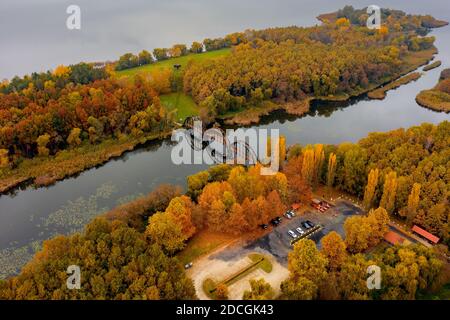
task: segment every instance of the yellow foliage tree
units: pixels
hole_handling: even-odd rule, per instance
[[[397,189],[398,184],[397,179],[397,173],[392,171],[385,176],[385,181],[383,190],[383,194],[380,203],[380,207],[381,207],[385,208],[388,213],[392,213],[394,209]]]
[[[0,149],[0,168],[4,168],[8,166],[9,162],[8,155],[8,150],[4,149]]]
[[[53,75],[57,77],[61,77],[69,74],[70,70],[71,70],[70,67],[69,67],[62,65],[58,65],[53,72]]]
[[[336,174],[336,170],[337,166],[336,159],[337,159],[336,154],[332,153],[329,156],[327,174],[327,185],[328,187],[332,187],[334,184],[334,182]]]
[[[374,197],[377,185],[378,185],[379,171],[378,169],[372,169],[369,173],[368,178],[368,182],[365,190],[363,203],[365,208],[368,210],[372,207]]]
[[[49,150],[47,147],[48,144],[50,140],[50,135],[46,134],[39,136],[36,141],[36,142],[38,146],[38,152],[39,156],[48,156],[49,154]]]

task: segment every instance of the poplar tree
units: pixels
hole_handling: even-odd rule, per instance
[[[397,182],[397,173],[392,171],[385,176],[385,181],[384,185],[383,194],[380,203],[380,207],[383,207],[388,213],[392,213],[394,209],[397,187],[398,183]]]
[[[333,186],[336,174],[336,154],[332,153],[331,153],[329,157],[328,163],[327,178],[327,185],[328,187],[332,187]]]
[[[417,183],[414,183],[413,187],[410,194],[408,198],[407,211],[407,218],[408,222],[411,222],[414,218],[416,216],[419,203],[420,199],[421,184]]]
[[[367,210],[371,208],[373,203],[374,198],[377,185],[378,185],[379,171],[378,169],[373,169],[369,172],[368,179],[368,183],[367,183],[364,195],[364,201],[363,199],[364,206]]]

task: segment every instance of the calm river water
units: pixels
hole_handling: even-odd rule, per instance
[[[86,171],[76,177],[67,179],[47,188],[18,190],[11,194],[0,196],[0,278],[13,274],[28,261],[44,240],[61,233],[68,234],[79,230],[94,217],[116,206],[148,193],[161,183],[179,184],[185,186],[185,177],[205,168],[204,166],[175,166],[170,159],[171,148],[170,139],[153,143],[129,153],[117,160],[110,161],[106,165]],[[449,114],[439,113],[418,106],[415,101],[416,94],[421,90],[433,87],[437,82],[441,69],[450,67],[450,26],[432,32],[437,38],[436,45],[440,52],[436,59],[442,60],[444,64],[440,68],[430,71],[417,81],[389,92],[385,100],[369,100],[364,96],[347,103],[319,103],[314,106],[309,114],[301,117],[288,116],[280,111],[264,118],[257,128],[278,128],[281,134],[286,136],[288,144],[330,143],[335,144],[347,141],[355,142],[372,131],[385,131],[402,127],[407,127],[425,122],[436,123],[450,119]],[[311,15],[333,10],[340,5],[333,1],[333,8],[326,10],[319,8]],[[233,30],[242,29],[240,25]]]

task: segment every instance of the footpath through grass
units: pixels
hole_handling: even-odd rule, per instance
[[[166,69],[173,68],[174,64],[179,64],[182,68],[190,61],[203,61],[220,57],[225,56],[231,53],[231,48],[224,48],[224,49],[206,52],[198,54],[189,54],[185,56],[174,58],[172,58],[154,63],[134,68],[133,68],[115,72],[118,77],[125,76],[133,76],[141,72],[149,72],[155,70],[162,69]]]
[[[257,253],[253,253],[248,256],[252,263],[235,273],[223,280],[217,283],[217,282],[210,278],[205,279],[203,283],[202,287],[206,295],[212,299],[217,299],[216,294],[216,290],[219,285],[222,284],[229,286],[237,282],[254,271],[259,268],[263,270],[264,272],[269,273],[272,271],[272,264],[268,258],[261,254]]]

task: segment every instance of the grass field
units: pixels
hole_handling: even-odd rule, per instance
[[[229,243],[235,239],[235,237],[221,233],[212,232],[205,230],[195,235],[188,243],[186,248],[181,252],[178,255],[179,260],[184,264],[188,263],[193,261],[201,256],[211,252],[216,249],[220,246]]]
[[[200,54],[191,54],[184,56],[161,61],[155,63],[116,72],[117,77],[126,76],[133,76],[140,72],[148,72],[157,69],[162,69],[173,68],[173,65],[180,64],[183,68],[190,60],[197,61],[202,61],[216,58],[221,57],[227,55],[231,53],[231,49],[229,47],[224,49],[202,53]]]
[[[161,103],[168,111],[177,110],[177,121],[182,122],[189,116],[194,116],[199,114],[198,107],[194,101],[191,97],[180,92],[176,93],[172,93],[160,96]]]

